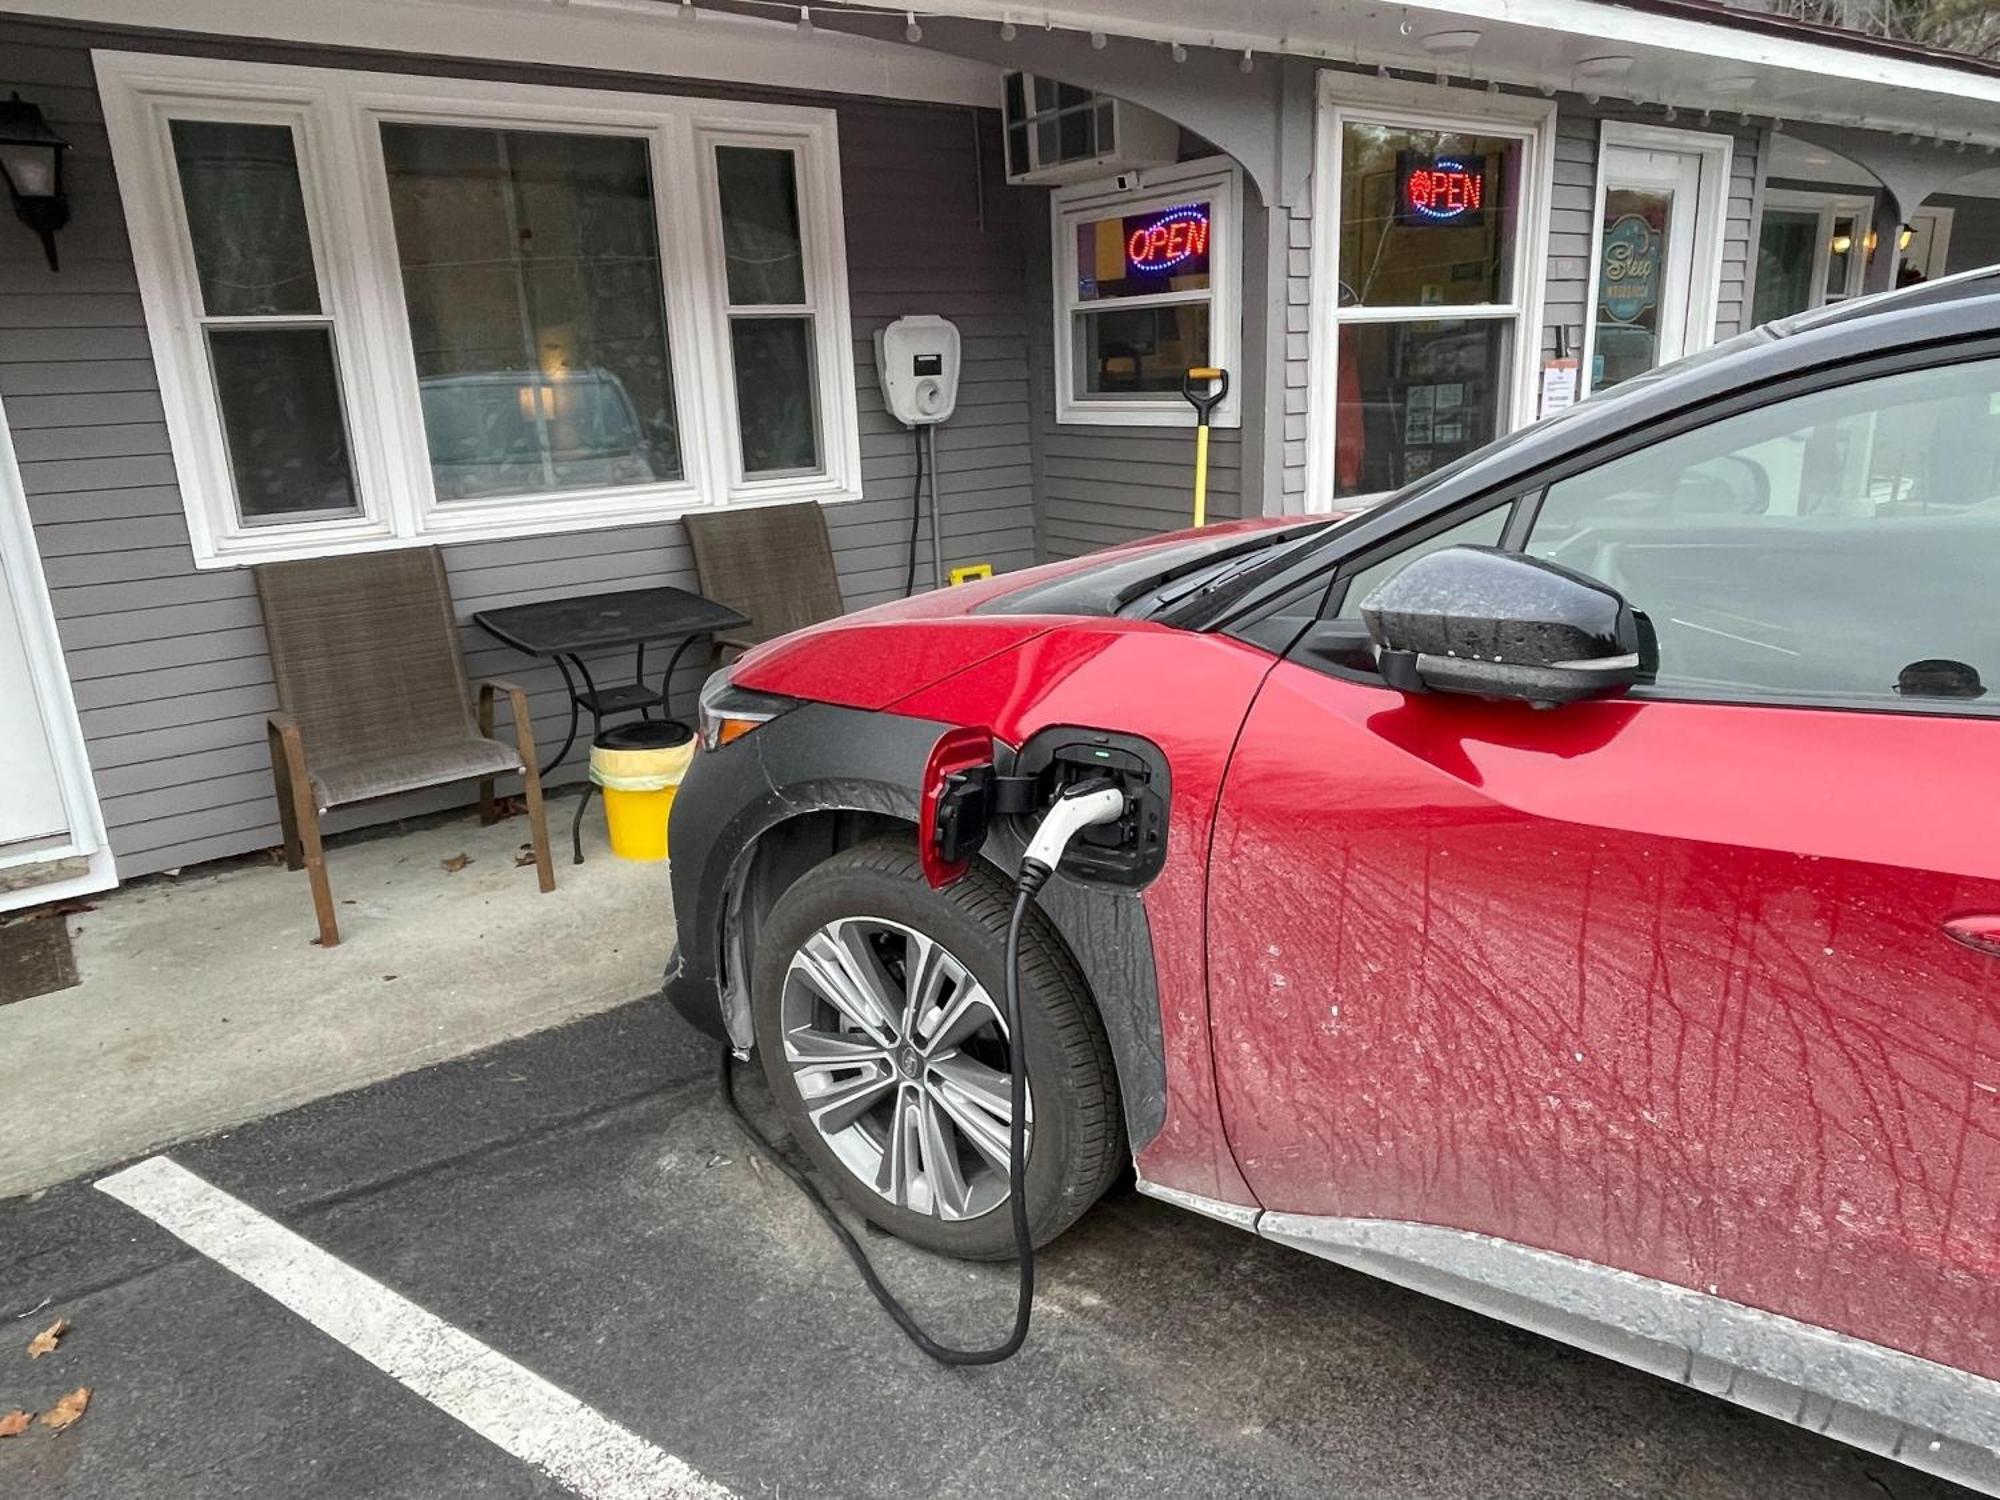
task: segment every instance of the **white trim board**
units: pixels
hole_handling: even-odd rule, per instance
[[[1311,280],[1308,305],[1308,377],[1306,510],[1318,514],[1350,505],[1350,498],[1334,496],[1338,391],[1338,321],[1332,314],[1339,284],[1339,227],[1340,129],[1345,117],[1416,127],[1510,134],[1522,138],[1524,157],[1515,262],[1517,285],[1513,302],[1491,308],[1441,308],[1439,316],[1504,316],[1516,319],[1513,388],[1499,415],[1502,434],[1535,420],[1546,288],[1555,149],[1556,104],[1549,100],[1469,94],[1465,91],[1323,70],[1318,75],[1313,157]],[[1353,309],[1348,321],[1410,317],[1409,309]]]
[[[538,0],[341,0],[337,3],[262,3],[258,0],[177,0],[167,14],[156,0],[7,0],[10,14],[184,32],[418,55],[445,60],[475,60],[611,71],[664,79],[709,80],[844,94],[999,108],[1001,69],[948,54],[853,36],[824,27],[802,37],[793,22],[747,18],[711,11],[683,19],[677,7],[651,0],[575,0],[560,6]]]
[[[1595,178],[1578,393],[1580,399],[1591,391],[1596,339],[1598,298],[1602,271],[1604,215],[1607,186],[1607,156],[1615,149],[1652,150],[1696,156],[1699,162],[1695,229],[1690,261],[1688,304],[1682,314],[1685,331],[1682,354],[1690,354],[1711,346],[1715,340],[1734,143],[1729,135],[1605,119],[1601,124]]]
[[[79,875],[0,892],[0,912],[103,891],[118,882],[66,667],[4,406],[0,403],[0,565],[14,603],[39,706],[49,736],[68,825],[68,839],[0,864],[5,870],[80,858],[88,863]]]

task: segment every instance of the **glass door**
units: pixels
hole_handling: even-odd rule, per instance
[[[1591,390],[1605,389],[1676,358],[1691,348],[1689,311],[1693,301],[1694,250],[1702,161],[1697,153],[1615,146],[1604,150],[1598,249],[1594,267],[1588,368]]]

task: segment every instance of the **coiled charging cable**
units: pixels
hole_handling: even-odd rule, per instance
[[[914,1345],[935,1361],[948,1366],[978,1366],[1002,1362],[1020,1351],[1030,1327],[1035,1279],[1035,1261],[1026,1198],[1028,1068],[1020,991],[1019,941],[1029,907],[1052,874],[1071,839],[1085,827],[1113,822],[1125,812],[1126,795],[1112,782],[1095,778],[1066,788],[1039,823],[1021,863],[1005,941],[1005,1007],[1010,1045],[1009,1208],[1017,1259],[1017,1297],[1012,1331],[1002,1343],[986,1349],[960,1349],[935,1341],[887,1287],[858,1241],[805,1172],[789,1162],[743,1111],[734,1090],[735,1051],[726,1044],[722,1052],[719,1081],[724,1104],[751,1143],[803,1193],[850,1258],[875,1299]]]

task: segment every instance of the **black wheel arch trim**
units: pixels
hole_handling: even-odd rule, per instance
[[[695,1027],[742,1048],[750,1043],[746,958],[756,918],[797,875],[837,849],[903,824],[915,838],[920,781],[931,747],[952,724],[807,702],[718,751],[698,753],[675,800],[669,840],[677,942],[663,979],[666,998]],[[1158,1134],[1167,1113],[1164,1043],[1149,921],[1138,893],[1080,883],[1059,875],[1044,888],[1039,903],[1083,971],[1112,1047],[1129,1139],[1135,1152]],[[981,856],[1011,879],[1023,846],[1004,826],[990,836]],[[996,742],[999,770],[1011,771],[1012,749]],[[769,838],[789,826],[798,834],[780,846]]]

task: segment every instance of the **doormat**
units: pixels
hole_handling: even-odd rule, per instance
[[[0,924],[0,1006],[75,986],[79,981],[67,920],[58,913]]]

